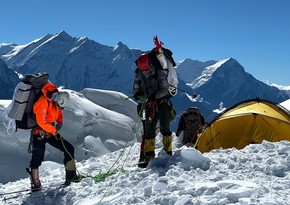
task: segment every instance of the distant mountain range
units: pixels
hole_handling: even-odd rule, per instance
[[[11,69],[9,69],[4,61],[0,59],[0,83],[1,81],[0,88],[0,99],[11,99],[13,94],[15,85],[19,82],[19,78],[17,74]]]
[[[30,73],[47,72],[50,76],[50,81],[58,86],[63,86],[69,89],[79,91],[85,88],[94,88],[118,91],[127,95],[131,95],[134,73],[136,68],[135,63],[136,58],[144,51],[136,49],[130,49],[120,41],[115,47],[100,44],[85,37],[78,38],[72,37],[64,31],[54,35],[50,34],[24,45],[8,44],[0,43],[0,80],[1,84],[0,93],[0,99],[11,99],[13,94],[14,88],[18,81],[18,75],[24,75]],[[222,107],[228,107],[243,100],[254,98],[260,98],[273,101],[279,103],[289,99],[289,94],[285,91],[261,82],[245,71],[243,67],[234,58],[230,58],[219,61],[211,60],[204,62],[190,59],[186,59],[177,63],[177,71],[180,83],[178,87],[182,90],[172,99],[178,114],[182,111],[191,106],[199,106],[208,121],[215,115],[212,111]],[[187,97],[183,91],[190,94],[199,94],[197,99],[191,100]]]

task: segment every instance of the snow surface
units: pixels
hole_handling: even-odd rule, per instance
[[[108,172],[115,164],[114,168],[119,167],[120,171],[101,182],[96,183],[92,178],[86,178],[65,188],[57,188],[64,179],[64,168],[52,162],[47,162],[42,165],[40,175],[44,188],[41,192],[37,192],[30,195],[19,194],[13,194],[1,196],[9,204],[65,204],[69,205],[114,204],[156,204],[165,205],[172,204],[176,205],[195,204],[289,204],[290,174],[290,143],[285,141],[274,143],[265,142],[261,144],[250,145],[241,150],[232,149],[211,151],[202,155],[199,151],[184,147],[175,150],[172,157],[161,151],[159,142],[158,156],[145,169],[137,168],[136,164],[139,150],[139,142],[128,148],[98,157],[94,157],[77,163],[78,171],[92,176]],[[28,188],[30,179],[26,178],[15,182],[10,182],[4,185],[0,185],[0,194]]]
[[[287,100],[279,104],[288,110],[290,113],[290,99]]]
[[[73,100],[65,112],[65,123],[70,117],[72,122],[77,119],[87,117],[91,121],[85,126],[91,132],[85,132],[89,147],[95,150],[103,150],[105,147],[108,151],[95,156],[85,157],[79,153],[77,161],[77,168],[79,173],[90,176],[98,176],[117,169],[117,173],[107,177],[102,181],[96,182],[90,177],[84,178],[80,183],[73,183],[65,188],[59,188],[60,184],[64,182],[64,166],[60,163],[56,163],[57,159],[46,160],[40,168],[40,177],[44,190],[30,194],[21,193],[6,194],[10,192],[29,188],[30,184],[28,177],[0,184],[0,204],[28,204],[39,205],[48,204],[87,205],[100,204],[104,205],[135,204],[181,205],[194,204],[240,204],[251,205],[264,204],[268,205],[281,204],[290,204],[289,190],[290,186],[290,142],[284,141],[273,143],[264,141],[260,144],[249,145],[240,151],[234,148],[214,150],[203,154],[194,149],[185,147],[177,148],[178,140],[174,134],[174,152],[172,157],[161,150],[161,135],[157,134],[156,158],[151,161],[147,168],[143,169],[137,167],[140,143],[127,136],[122,135],[126,130],[122,130],[117,123],[111,123],[111,128],[107,127],[107,132],[115,131],[115,135],[98,133],[98,140],[89,141],[96,138],[94,133],[100,128],[94,124],[91,117],[87,111],[92,108],[93,115],[96,111],[100,114],[94,117],[99,124],[103,119],[108,118],[105,124],[116,117],[123,120],[123,124],[133,129],[132,119],[125,114],[121,115],[118,106],[111,106],[119,112],[109,110],[99,105],[95,104],[98,98],[92,96],[92,90],[87,90],[85,95],[72,91],[70,95],[74,94]],[[4,179],[7,172],[18,174],[25,171],[24,169],[16,170],[12,167],[3,173],[3,162],[6,162],[8,167],[16,162],[21,155],[9,156],[19,147],[11,145],[21,144],[21,140],[16,142],[14,137],[8,139],[2,126],[0,132],[1,142],[11,146],[1,146],[0,154],[3,156],[2,149],[6,148],[5,157],[9,157],[7,162],[4,157],[1,158],[1,174]],[[101,143],[107,136],[109,141],[113,139],[116,144],[123,142],[126,146],[113,151]],[[290,100],[282,103],[285,108],[290,109]],[[95,95],[99,93],[104,96],[105,92],[96,90]],[[7,101],[0,101],[3,108]],[[108,93],[108,99],[112,98],[112,93]],[[91,96],[91,101],[83,96]],[[64,129],[64,135],[70,130]],[[76,147],[82,144],[78,144],[74,141]],[[78,126],[84,126],[80,122]],[[104,101],[99,103],[105,105]],[[55,150],[49,152],[60,152]]]

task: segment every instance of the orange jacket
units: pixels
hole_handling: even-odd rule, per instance
[[[56,129],[53,125],[54,122],[61,123],[63,123],[63,117],[62,110],[60,110],[58,106],[53,103],[51,99],[51,94],[58,91],[56,86],[52,84],[48,83],[49,84],[44,85],[42,89],[43,94],[39,99],[34,105],[33,109],[36,116],[36,120],[38,125],[45,131],[48,133],[55,135],[57,134],[57,130]]]

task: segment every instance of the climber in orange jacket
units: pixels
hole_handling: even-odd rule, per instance
[[[62,111],[60,106],[55,106],[59,104],[54,102],[53,103],[52,95],[58,92],[57,87],[56,89],[55,85],[48,83],[50,84],[46,84],[42,89],[43,94],[39,99],[34,105],[33,109],[36,116],[36,120],[38,125],[41,129],[37,129],[33,130],[36,132],[42,130],[50,134],[55,136],[57,134],[57,130],[55,126],[52,124],[55,122],[58,124],[63,124],[63,116]]]
[[[63,152],[64,154],[64,162],[66,174],[66,179],[65,184],[68,185],[72,181],[77,179],[76,171],[76,167],[74,157],[74,149],[73,145],[61,137],[58,132],[63,124],[63,116],[62,109],[67,105],[69,98],[69,94],[66,92],[59,91],[55,85],[49,83],[43,86],[42,91],[43,95],[35,102],[33,107],[33,111],[35,115],[38,126],[32,130],[32,157],[30,163],[30,167],[26,169],[31,176],[31,183],[32,189],[41,189],[41,183],[39,177],[39,167],[44,159],[45,148],[45,144],[47,143]]]

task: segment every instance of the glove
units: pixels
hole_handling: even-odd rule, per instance
[[[171,107],[170,112],[169,110],[170,116],[170,121],[173,121],[175,119],[176,115],[176,111]]]
[[[58,132],[62,127],[64,125],[62,123],[58,123],[55,127]]]

